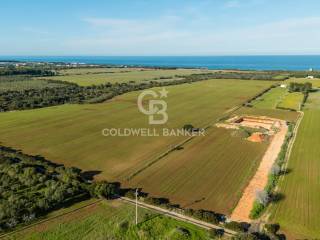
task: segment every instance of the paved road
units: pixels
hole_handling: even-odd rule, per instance
[[[186,216],[182,214],[155,206],[138,201],[138,206],[144,208],[156,211],[161,213],[164,215],[186,222],[193,224],[206,229],[223,229],[225,233],[225,235],[229,236],[233,236],[237,234],[237,232],[224,228],[220,226],[209,223],[196,219]],[[133,200],[129,198],[123,197],[118,198],[122,201],[123,201],[127,202],[131,204],[136,204],[135,200]]]

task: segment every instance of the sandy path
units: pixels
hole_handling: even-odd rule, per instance
[[[231,215],[231,219],[237,221],[242,221],[249,222],[251,221],[249,217],[250,212],[253,206],[253,204],[256,198],[256,192],[263,190],[267,183],[268,179],[269,172],[278,155],[280,151],[286,135],[288,128],[285,121],[281,121],[280,131],[275,134],[262,159],[257,171],[244,191],[243,194],[234,210]]]

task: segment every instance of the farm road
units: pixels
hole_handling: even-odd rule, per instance
[[[224,228],[220,226],[202,221],[176,212],[165,209],[152,205],[148,204],[138,201],[138,206],[144,208],[156,211],[162,213],[162,214],[176,219],[182,221],[190,223],[206,229],[222,229],[224,230],[224,234],[228,236],[233,236],[237,234],[237,232]],[[119,199],[128,203],[136,205],[136,201],[125,197],[120,197]]]

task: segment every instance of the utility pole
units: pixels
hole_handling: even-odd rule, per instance
[[[136,195],[136,216],[135,220],[136,226],[138,223],[138,190],[137,188],[135,193]]]

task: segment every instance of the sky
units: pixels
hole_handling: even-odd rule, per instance
[[[0,7],[0,55],[67,56],[89,55],[98,56],[145,56],[242,55],[320,54],[320,0],[160,0],[36,0],[1,0]]]

